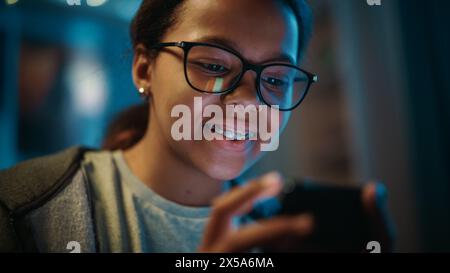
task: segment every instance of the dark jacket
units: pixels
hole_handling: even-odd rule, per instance
[[[0,252],[69,252],[68,243],[72,241],[79,242],[83,247],[80,252],[96,252],[98,246],[95,234],[95,227],[93,219],[93,207],[89,184],[81,168],[81,164],[84,153],[90,149],[79,147],[74,147],[56,154],[23,162],[12,168],[0,172]]]
[[[98,252],[99,248],[95,227],[95,210],[89,181],[81,168],[81,164],[85,153],[94,150],[82,147],[73,147],[52,155],[38,158],[23,162],[10,169],[0,171],[0,252],[71,252],[72,248],[69,243],[73,241],[79,243],[81,253]],[[233,180],[231,185],[235,186],[239,183]]]
[[[96,234],[95,221],[95,210],[89,181],[81,168],[81,164],[85,153],[93,150],[83,147],[73,147],[52,155],[38,158],[23,162],[10,169],[0,171],[0,252],[71,252],[70,244],[75,240],[81,247],[80,251],[84,253],[98,252],[99,246]],[[268,210],[262,206],[258,209],[254,208],[249,214],[250,218],[258,219],[266,216]],[[232,188],[240,183],[236,180],[231,180]]]

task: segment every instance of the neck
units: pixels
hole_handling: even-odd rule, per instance
[[[128,150],[124,151],[124,157],[132,172],[145,184],[158,194],[167,199],[182,205],[189,206],[209,206],[214,198],[222,193],[223,181],[217,181],[207,176],[178,157],[171,148],[167,140],[161,138],[161,135],[156,133],[158,129],[150,126],[157,127],[156,122],[150,122],[149,127],[143,139],[134,146]]]

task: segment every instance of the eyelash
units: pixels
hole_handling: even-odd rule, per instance
[[[199,68],[203,70],[207,70],[206,72],[215,74],[219,74],[226,73],[229,71],[225,66],[218,64],[210,63],[206,63],[199,62],[195,63]],[[219,71],[209,68],[212,66],[218,67],[217,66],[221,68],[221,71]]]

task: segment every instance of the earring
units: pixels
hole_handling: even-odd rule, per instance
[[[143,99],[143,100],[148,101],[149,99],[149,97],[144,87],[140,87],[138,90],[138,92]]]
[[[139,93],[142,98],[146,101],[148,101],[149,97],[147,92],[146,91],[144,87],[140,87],[138,90]]]

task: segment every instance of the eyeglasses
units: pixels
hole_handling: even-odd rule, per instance
[[[283,63],[271,63],[263,65],[258,65],[250,63],[233,50],[213,44],[180,41],[176,42],[159,43],[151,49],[160,49],[166,47],[178,47],[184,49],[184,72],[187,83],[195,90],[203,93],[220,94],[230,93],[237,87],[246,71],[251,70],[257,73],[256,82],[256,88],[258,99],[270,107],[274,107],[282,111],[290,111],[299,106],[304,99],[313,83],[319,81],[317,76],[294,65]]]

